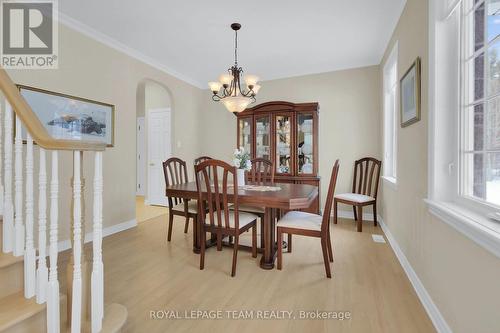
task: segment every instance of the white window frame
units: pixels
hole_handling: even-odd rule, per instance
[[[446,4],[451,0],[437,0],[429,3],[429,138],[428,143],[429,161],[428,199],[425,199],[431,213],[500,258],[500,223],[492,220],[488,217],[491,213],[499,211],[498,207],[476,199],[462,196],[460,188],[461,179],[460,164],[462,142],[461,133],[462,127],[460,121],[463,108],[463,86],[461,70],[466,68],[463,64],[462,33],[463,5],[450,7]],[[444,15],[440,9],[447,8],[453,9]]]
[[[458,157],[459,162],[458,187],[457,201],[462,204],[485,215],[500,211],[500,206],[482,199],[465,193],[465,189],[471,181],[464,172],[465,154],[474,152],[476,150],[467,148],[469,137],[467,132],[471,130],[466,127],[471,125],[465,119],[467,116],[467,108],[480,103],[484,105],[483,111],[485,115],[487,111],[487,103],[500,95],[499,92],[491,96],[487,96],[487,81],[485,78],[484,87],[484,97],[476,101],[471,100],[466,96],[472,93],[473,87],[472,80],[469,76],[473,75],[471,68],[467,66],[466,61],[473,61],[476,55],[484,52],[484,77],[489,78],[487,53],[488,47],[498,42],[500,37],[497,37],[490,42],[487,39],[487,11],[486,0],[482,0],[475,3],[466,13],[463,5],[457,8],[460,12],[461,19],[464,21],[461,25],[461,56],[462,60],[461,65],[462,78],[461,85],[461,101],[459,137],[460,147],[460,153]],[[467,52],[467,48],[472,46],[465,44],[474,42],[473,32],[467,30],[470,28],[465,21],[465,15],[473,15],[474,10],[483,4],[485,5],[485,28],[484,33],[485,45],[470,55]],[[473,0],[463,0],[466,3]],[[466,37],[469,41],[463,41]]]
[[[395,188],[397,183],[397,132],[398,128],[397,124],[399,111],[398,94],[398,42],[396,41],[383,67],[383,91],[384,105],[383,128],[384,145],[383,158],[383,178],[387,184]]]

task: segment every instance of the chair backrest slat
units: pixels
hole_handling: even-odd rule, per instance
[[[374,158],[366,157],[355,161],[354,171],[352,192],[354,193],[366,195],[375,198],[377,197],[379,180],[382,162]]]
[[[189,182],[187,172],[186,162],[176,157],[172,157],[163,162],[163,167],[165,182],[166,186],[177,185]],[[172,207],[182,202],[183,202],[183,198],[173,197],[168,197],[169,207]]]
[[[251,171],[247,173],[247,180],[252,183],[258,185],[269,185],[274,183],[274,174],[273,169],[274,171],[273,163],[267,159],[261,158],[256,158],[252,160],[251,159],[252,165]]]
[[[238,201],[237,184],[236,168],[230,165],[225,162],[213,159],[209,159],[199,163],[195,167],[195,175],[198,193],[199,211],[204,212],[203,207],[208,207],[209,212],[207,216],[200,212],[202,222],[218,228],[231,228],[230,223],[229,204],[233,203],[232,209],[235,216],[234,227],[239,228],[238,213]],[[208,217],[209,222],[205,222]]]
[[[339,164],[339,160],[337,159],[333,167],[331,175],[328,189],[327,198],[325,205],[321,228],[323,232],[324,231],[328,230],[331,213],[333,204],[334,196],[338,173],[340,165]]]
[[[212,160],[214,158],[207,156],[200,156],[194,160],[194,166],[196,166],[203,162],[208,160]],[[211,178],[211,171],[209,168],[208,173],[208,174]]]

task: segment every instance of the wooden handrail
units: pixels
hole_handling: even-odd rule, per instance
[[[46,129],[28,104],[22,96],[16,86],[2,67],[0,67],[0,88],[6,98],[12,107],[15,113],[21,120],[24,126],[37,144],[41,147],[50,150],[69,150],[92,151],[103,151],[106,147],[106,143],[94,142],[85,142],[73,140],[57,139],[52,138]]]

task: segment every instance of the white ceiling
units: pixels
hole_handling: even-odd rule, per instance
[[[255,74],[265,80],[379,64],[391,35],[407,0],[274,0],[233,1],[225,0],[212,1],[202,0],[105,0],[65,0],[58,2],[62,20],[88,33],[100,35],[100,39],[122,46],[132,53],[199,87],[207,88],[206,82],[214,80],[233,64],[234,33],[229,26],[232,22],[239,22],[243,25],[239,33],[239,63],[247,73]]]

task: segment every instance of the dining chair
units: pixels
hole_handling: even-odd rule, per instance
[[[200,245],[201,249],[200,258],[200,270],[204,269],[206,234],[208,232],[216,235],[218,252],[222,250],[222,240],[223,236],[227,236],[234,237],[232,267],[231,276],[234,277],[236,272],[237,256],[240,235],[252,228],[252,257],[257,258],[257,236],[256,221],[258,216],[254,214],[239,211],[239,202],[237,176],[236,168],[222,161],[211,159],[200,163],[195,168],[195,173],[198,196],[198,210],[200,213]],[[230,210],[230,204],[232,204],[232,210]],[[205,209],[209,210],[205,215]],[[209,176],[211,171],[212,177]]]
[[[252,167],[250,171],[246,172],[246,180],[255,185],[269,186],[274,184],[274,171],[273,163],[269,160],[262,158],[256,158],[251,160],[252,164]],[[265,208],[257,206],[244,204],[239,206],[239,211],[246,212],[254,214],[258,216],[260,220],[260,243],[262,249],[264,246],[264,235],[263,231],[264,223]]]
[[[207,160],[210,160],[214,158],[207,156],[202,156],[200,157],[199,157],[194,160],[194,164],[195,166]]]
[[[171,242],[172,228],[174,216],[180,216],[185,217],[185,222],[184,233],[188,233],[189,221],[190,217],[196,222],[198,211],[197,200],[185,200],[180,198],[168,196],[167,198],[168,202],[169,216],[168,233],[167,240]],[[163,168],[166,186],[176,185],[189,182],[188,181],[186,162],[176,157],[172,157],[163,162]]]
[[[339,160],[336,160],[332,170],[323,216],[311,213],[299,211],[291,211],[286,213],[277,223],[277,243],[278,247],[277,264],[278,271],[282,269],[283,255],[283,233],[314,237],[320,238],[325,268],[327,277],[331,278],[330,262],[333,262],[333,252],[331,243],[330,228],[330,219],[332,206],[339,168]]]
[[[194,161],[194,166],[196,166],[203,162],[207,160],[211,160],[214,158],[207,156],[201,156],[197,158]],[[209,171],[209,175],[211,179],[211,174]]]
[[[373,211],[374,225],[377,226],[377,197],[380,174],[382,163],[381,161],[371,157],[366,157],[355,161],[352,191],[351,193],[344,193],[336,195],[334,199],[334,223],[337,224],[338,212],[338,203],[341,203],[353,206],[354,219],[357,221],[357,231],[362,233],[363,208],[364,206],[373,205]]]

